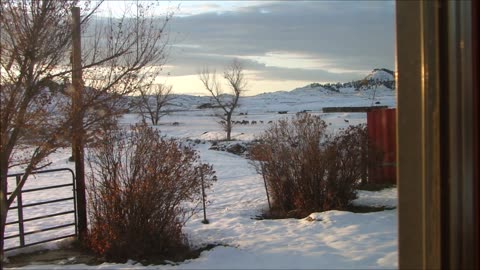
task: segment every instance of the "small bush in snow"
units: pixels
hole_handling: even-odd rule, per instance
[[[299,217],[317,211],[325,211],[333,209],[345,209],[356,196],[356,189],[361,179],[366,179],[368,149],[367,145],[368,139],[365,125],[351,126],[335,135],[327,134],[327,124],[317,116],[313,116],[309,114],[299,114],[290,120],[286,119],[275,122],[261,137],[261,143],[253,147],[251,151],[251,156],[258,170],[263,176],[267,184],[268,192],[272,200],[272,211],[278,215]]]
[[[200,163],[198,154],[189,147],[183,146],[173,139],[165,139],[155,130],[144,125],[137,125],[126,131],[113,131],[105,135],[103,141],[90,151],[89,161],[91,172],[88,177],[90,185],[89,192],[90,221],[89,236],[89,246],[93,251],[109,260],[143,259],[174,255],[187,249],[181,226],[197,211],[202,199],[201,187],[202,177],[206,188],[210,187],[214,179],[212,166]]]

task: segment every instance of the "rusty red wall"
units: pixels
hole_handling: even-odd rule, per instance
[[[367,126],[370,143],[374,144],[383,154],[383,163],[375,165],[370,165],[368,169],[368,183],[383,183],[396,184],[396,109],[378,109],[367,112]],[[369,162],[371,164],[375,163]]]

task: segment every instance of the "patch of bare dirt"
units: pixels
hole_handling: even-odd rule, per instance
[[[93,253],[91,253],[86,250],[76,246],[70,246],[65,248],[52,250],[43,250],[30,253],[25,253],[7,257],[9,262],[3,265],[6,268],[16,268],[31,265],[72,265],[76,264],[95,265],[99,265],[107,261],[105,259],[96,257]],[[174,258],[167,258],[163,256],[154,257],[147,260],[140,261],[141,264],[146,265],[175,264],[190,259],[198,258],[203,251],[209,250],[219,246],[224,246],[221,244],[209,244],[208,246],[193,250],[184,250],[183,252],[179,252]]]
[[[20,254],[13,256],[8,257],[9,262],[4,265],[7,268],[21,267],[29,265],[66,265],[75,264],[98,265],[104,262],[100,260],[93,255],[79,248],[73,247],[60,249],[52,250],[44,250],[38,251],[31,253],[26,253]]]

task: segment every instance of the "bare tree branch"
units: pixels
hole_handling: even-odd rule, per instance
[[[172,86],[168,86],[163,84],[157,84],[155,85],[151,85],[140,88],[139,91],[140,95],[134,105],[138,109],[144,120],[149,119],[153,125],[158,125],[160,118],[168,114],[168,111],[164,110],[166,106],[171,105],[171,101],[173,100],[172,90]]]
[[[160,71],[166,57],[166,27],[173,14],[168,12],[163,23],[157,17],[153,17],[149,6],[137,6],[139,16],[132,18],[125,15],[118,19],[112,19],[102,26],[95,23],[93,27],[89,26],[97,11],[103,1],[92,5],[92,1],[24,0],[1,0],[0,5],[0,173],[0,226],[1,248],[3,252],[3,238],[8,208],[22,188],[30,173],[48,164],[48,156],[59,147],[63,147],[69,144],[70,136],[77,131],[72,129],[71,121],[80,119],[83,124],[83,129],[94,130],[120,114],[123,110],[118,105],[124,95],[135,92],[139,86],[151,81]],[[82,31],[88,34],[83,43],[85,50],[82,61],[85,87],[82,92],[81,109],[74,114],[70,113],[72,92],[67,78],[74,70],[68,65],[72,41],[71,30],[71,9],[78,5],[82,6]],[[7,198],[7,174],[14,165],[21,165],[25,171],[24,178],[11,195]],[[2,251],[0,260],[4,261]]]

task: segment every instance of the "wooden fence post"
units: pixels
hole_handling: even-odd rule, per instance
[[[81,241],[85,240],[87,232],[87,215],[86,206],[85,183],[84,150],[84,139],[83,116],[82,110],[83,102],[83,83],[82,74],[81,51],[81,39],[80,16],[80,7],[73,7],[71,11],[72,13],[72,83],[74,88],[74,92],[72,96],[72,150],[75,163],[75,172],[76,190],[78,218],[78,226],[79,238]]]

